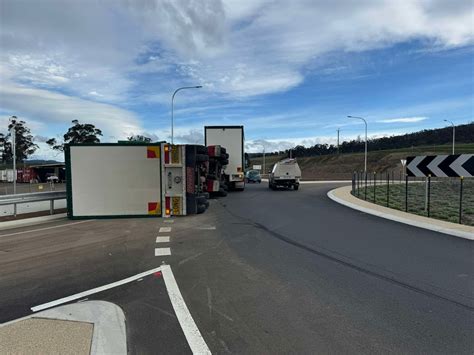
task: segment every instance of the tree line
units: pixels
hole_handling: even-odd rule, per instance
[[[428,129],[412,133],[402,135],[372,139],[368,139],[368,150],[372,151],[377,150],[386,150],[404,148],[410,148],[416,146],[424,146],[448,144],[452,143],[452,127],[446,127],[437,129]],[[293,157],[308,157],[332,154],[336,154],[338,150],[337,145],[329,144],[317,144],[311,147],[306,147],[299,145],[291,149]],[[456,126],[456,143],[474,143],[474,123],[470,123]],[[343,142],[339,145],[339,153],[357,153],[364,152],[365,146],[365,141],[358,137],[357,139]],[[289,156],[290,149],[289,150],[267,153],[265,155],[284,155]],[[254,153],[249,156],[261,156],[261,153]]]

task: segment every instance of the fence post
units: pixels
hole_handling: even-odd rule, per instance
[[[53,215],[54,213],[54,201],[52,198],[50,201],[50,215]]]
[[[367,171],[365,171],[365,200],[367,200]]]
[[[374,199],[374,203],[376,203],[376,172],[374,172],[374,177],[373,175],[374,181],[373,187]]]
[[[352,175],[352,192],[351,190],[352,195],[355,195],[355,171]]]
[[[389,207],[389,201],[390,185],[390,175],[388,171],[387,174],[387,207]],[[392,172],[392,178],[393,176],[393,170]]]
[[[408,212],[408,175],[406,175],[405,178],[406,182],[405,180],[405,211]]]
[[[460,179],[460,195],[459,212],[459,224],[462,224],[462,208],[463,190],[463,176],[461,176]]]
[[[430,217],[430,201],[431,183],[431,176],[429,173],[428,178],[428,183],[427,204],[427,216]]]

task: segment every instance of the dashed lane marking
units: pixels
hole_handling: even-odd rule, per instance
[[[166,256],[171,255],[171,249],[169,248],[155,248],[155,256]]]
[[[157,237],[156,238],[156,243],[166,243],[170,241],[170,237],[168,236],[159,236]]]
[[[167,233],[171,232],[171,227],[160,227],[159,232],[160,233]]]
[[[161,271],[161,266],[138,274],[115,282],[102,286],[95,288],[82,292],[66,297],[53,301],[36,306],[31,308],[32,312],[37,312],[46,309],[65,303],[84,298],[84,297],[103,291],[135,281],[159,271]]]

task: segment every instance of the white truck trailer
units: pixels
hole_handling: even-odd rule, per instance
[[[226,148],[226,151],[229,156],[227,165],[224,169],[224,176],[228,189],[243,191],[245,186],[245,169],[244,138],[244,126],[205,126],[205,146],[212,146],[219,145]]]
[[[115,217],[149,217],[186,215],[204,212],[208,205],[207,197],[203,190],[206,172],[206,166],[209,159],[206,147],[197,145],[172,145],[165,143],[104,143],[100,144],[70,144],[66,146],[67,194],[68,216],[73,219]]]

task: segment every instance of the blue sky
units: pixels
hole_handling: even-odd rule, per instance
[[[198,2],[153,0],[139,2],[87,0],[83,2],[47,0],[41,2],[4,0],[0,4],[0,127],[5,127],[9,116],[15,115],[25,120],[31,128],[40,147],[35,158],[57,157],[44,143],[44,139],[63,135],[73,119],[93,123],[104,131],[103,141],[114,141],[132,134],[143,134],[153,138],[170,140],[170,98],[175,88],[190,85],[204,85],[202,89],[179,91],[175,103],[175,143],[203,143],[203,125],[225,124],[245,126],[248,152],[284,149],[298,144],[335,143],[337,127],[341,129],[341,139],[351,139],[363,134],[363,123],[348,119],[347,115],[363,116],[369,121],[369,137],[377,137],[445,126],[444,118],[459,124],[473,121],[474,71],[473,61],[474,11],[472,1],[411,0],[399,1],[368,0],[354,1],[203,0]]]

